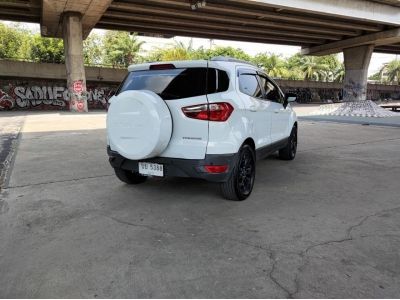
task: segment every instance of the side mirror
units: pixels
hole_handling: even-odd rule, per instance
[[[285,100],[287,103],[294,102],[295,102],[297,98],[297,94],[293,93],[286,93],[285,96]]]

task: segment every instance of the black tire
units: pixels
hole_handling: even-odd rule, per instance
[[[137,184],[144,183],[147,179],[147,177],[131,171],[122,169],[120,168],[114,168],[115,173],[118,178],[119,179],[123,182],[127,183],[128,184]]]
[[[227,181],[220,184],[220,186],[223,197],[229,200],[240,201],[244,200],[249,197],[252,191],[254,183],[255,177],[255,164],[256,160],[254,151],[252,147],[248,145],[243,145],[239,151],[238,158],[230,177]]]
[[[279,158],[283,160],[292,160],[295,158],[297,150],[297,141],[298,143],[297,134],[297,126],[294,126],[292,129],[290,136],[289,136],[287,145],[283,148],[279,150]]]

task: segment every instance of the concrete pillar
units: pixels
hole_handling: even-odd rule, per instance
[[[356,47],[344,49],[343,51],[344,55],[345,73],[343,92],[343,97],[344,101],[359,101],[366,100],[367,92],[367,81],[368,69],[370,61],[374,47],[373,45],[365,45]]]
[[[67,82],[70,98],[69,105],[70,111],[77,112],[87,112],[88,110],[86,86],[86,81],[83,56],[83,46],[82,29],[81,14],[77,12],[66,12],[63,16],[63,31],[64,49],[67,78]]]

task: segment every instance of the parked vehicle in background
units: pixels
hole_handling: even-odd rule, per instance
[[[129,73],[111,99],[107,119],[108,154],[110,162],[118,178],[125,183],[134,184],[145,182],[148,176],[171,176],[199,178],[220,183],[222,193],[225,198],[233,200],[244,200],[252,193],[256,172],[256,161],[278,151],[280,159],[291,160],[295,158],[297,146],[297,118],[289,103],[296,100],[294,94],[283,94],[277,84],[260,69],[246,62],[224,57],[218,57],[208,60],[162,62],[133,65],[129,67]]]

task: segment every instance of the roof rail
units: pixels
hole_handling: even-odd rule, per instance
[[[210,59],[210,61],[218,61],[235,62],[242,63],[251,65],[256,67],[258,66],[250,62],[243,60],[242,60],[227,56],[215,56]]]

